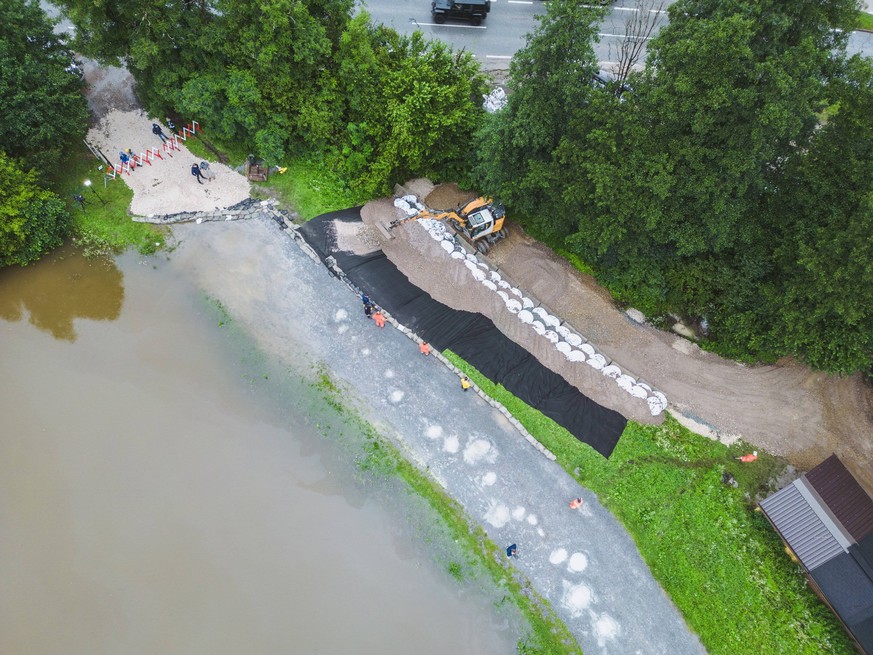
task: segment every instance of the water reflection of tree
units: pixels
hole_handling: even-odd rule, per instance
[[[0,270],[0,318],[10,321],[19,321],[27,311],[32,325],[51,334],[57,339],[74,341],[77,337],[74,327],[74,319],[115,320],[120,314],[124,296],[123,274],[110,259],[87,259],[69,246],[65,246],[38,262],[26,267],[12,267]]]

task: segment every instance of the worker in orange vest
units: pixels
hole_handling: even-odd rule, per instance
[[[431,350],[429,345],[427,341],[422,341],[420,345],[420,353],[426,356],[430,355],[430,350]]]
[[[576,498],[570,501],[569,506],[572,509],[580,509],[583,504],[583,500],[580,496],[580,498]]]
[[[755,461],[758,457],[757,451],[753,451],[752,453],[744,455],[735,459],[739,460],[744,463],[749,463]]]
[[[461,379],[461,386],[463,391],[466,392],[471,386],[471,384],[468,377],[464,376]]]
[[[375,312],[372,315],[372,319],[376,324],[380,328],[384,328],[385,324],[385,318],[380,309],[377,308]]]

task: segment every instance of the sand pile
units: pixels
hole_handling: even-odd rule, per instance
[[[118,176],[135,191],[130,210],[135,215],[171,214],[186,211],[208,211],[233,205],[249,197],[249,183],[243,176],[222,164],[210,163],[210,171],[216,175],[210,181],[201,185],[191,173],[191,165],[200,161],[182,145],[182,149],[163,154],[163,159],[156,159],[150,167],[147,163],[128,174]],[[160,148],[161,140],[151,132],[152,121],[142,110],[130,111],[113,110],[106,114],[88,134],[88,141],[99,148],[112,161],[117,161],[119,152],[128,148],[138,154],[149,148]],[[168,127],[162,125],[164,132],[169,135]],[[122,183],[117,179],[113,183]]]
[[[449,254],[446,239],[436,240],[428,230],[443,227],[441,222],[412,220],[392,229],[393,240],[382,242],[382,249],[391,261],[417,286],[425,290],[437,300],[455,309],[481,313],[491,319],[502,333],[531,353],[543,364],[598,403],[640,422],[659,422],[664,405],[659,395],[655,413],[646,398],[654,394],[650,387],[641,387],[636,397],[629,391],[638,381],[627,376],[627,389],[620,387],[617,379],[623,372],[615,367],[609,368],[602,356],[579,349],[588,346],[576,335],[577,348],[556,349],[556,342],[567,339],[551,329],[535,330],[542,319],[530,311],[534,306],[521,289],[515,289],[519,297],[509,296],[514,284],[507,284],[496,271],[490,270],[473,255],[465,256],[457,246]],[[364,205],[361,214],[364,225],[356,225],[361,230],[373,230],[371,226],[377,222],[387,223],[406,214],[389,199],[381,199]],[[436,202],[447,207],[455,207],[470,196],[453,185],[441,185],[429,191],[426,203]],[[344,229],[348,229],[355,224],[347,224]],[[549,320],[556,321],[556,317],[549,316]]]

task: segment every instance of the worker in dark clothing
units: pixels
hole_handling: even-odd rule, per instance
[[[168,117],[165,117],[165,122],[169,130],[175,134],[176,132],[176,127],[173,121]]]
[[[510,546],[506,548],[506,553],[508,557],[518,557],[517,552],[517,545],[515,544],[511,544]]]
[[[153,123],[152,128],[152,132],[162,140],[162,142],[167,142],[168,138],[163,131],[160,125],[156,123]]]
[[[199,166],[195,161],[191,168],[191,174],[196,177],[198,182],[202,185],[204,179]]]

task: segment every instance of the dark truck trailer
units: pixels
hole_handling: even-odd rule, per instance
[[[444,23],[447,18],[469,20],[472,25],[478,25],[486,18],[490,8],[491,0],[464,0],[463,2],[452,0],[432,0],[432,14],[434,22],[440,24]]]

